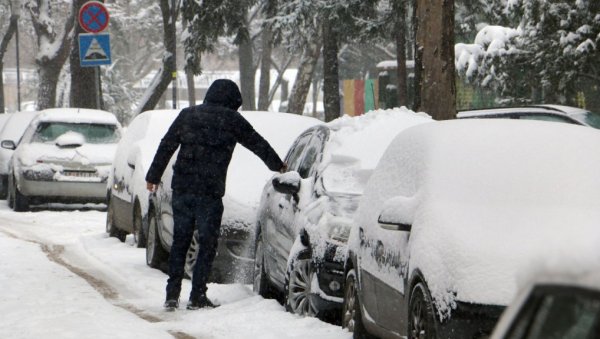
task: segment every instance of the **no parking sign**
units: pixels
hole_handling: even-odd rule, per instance
[[[90,33],[97,33],[101,32],[107,28],[109,21],[109,15],[107,10],[103,3],[96,1],[88,1],[80,9],[78,18],[81,28]]]

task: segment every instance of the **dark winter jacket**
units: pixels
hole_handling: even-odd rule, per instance
[[[260,157],[270,170],[279,171],[283,165],[282,161],[266,140],[258,134],[247,120],[236,110],[241,106],[242,100],[240,92],[236,84],[229,80],[217,80],[209,87],[203,104],[183,109],[174,121],[162,140],[146,176],[146,182],[158,184],[166,167],[177,148],[181,147],[174,165],[174,172],[172,180],[172,190],[179,193],[191,193],[223,197],[225,191],[225,184],[227,171],[236,143],[240,143]]]

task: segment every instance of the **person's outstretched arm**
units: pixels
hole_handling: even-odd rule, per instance
[[[258,156],[270,170],[274,171],[285,172],[287,165],[283,162],[275,151],[271,146],[259,133],[255,131],[251,124],[238,113],[237,117],[238,121],[235,122],[237,138],[238,142]]]

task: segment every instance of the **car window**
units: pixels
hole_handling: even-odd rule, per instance
[[[34,142],[50,142],[67,132],[71,131],[79,133],[83,135],[88,143],[110,143],[118,141],[118,133],[115,125],[102,124],[80,123],[54,122],[41,122],[37,127],[32,140]]]
[[[316,167],[320,159],[325,142],[326,134],[317,132],[312,138],[309,143],[306,150],[304,158],[300,164],[298,171],[302,178],[308,178],[309,176],[313,175],[316,170]]]
[[[600,114],[595,112],[588,111],[588,112],[576,114],[573,116],[577,119],[583,121],[587,124],[595,128],[600,129]]]
[[[580,124],[575,121],[567,117],[565,117],[557,115],[535,114],[523,114],[519,116],[519,119],[530,120],[550,121],[557,122],[576,124]]]
[[[288,165],[288,169],[292,171],[297,171],[300,163],[302,159],[303,152],[310,140],[312,136],[312,131],[302,135],[297,140],[288,153],[285,160]]]
[[[517,317],[517,321],[513,325],[507,338],[512,339],[600,339],[600,293],[578,288],[555,288],[540,292],[534,292],[526,302],[524,307]]]

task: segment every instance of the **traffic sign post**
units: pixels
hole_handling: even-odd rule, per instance
[[[79,53],[81,67],[94,67],[95,79],[94,81],[97,94],[96,98],[97,102],[96,105],[99,110],[101,108],[100,97],[101,93],[100,88],[100,73],[99,66],[111,64],[110,35],[106,33],[98,34],[104,31],[108,26],[110,17],[106,8],[102,2],[96,1],[87,1],[81,8],[79,12],[78,19],[81,28],[90,34],[82,33],[78,35]]]
[[[79,19],[79,23],[82,29],[89,33],[99,33],[103,31],[107,28],[109,21],[109,15],[107,10],[103,3],[96,1],[88,1],[80,8],[78,19]]]
[[[79,45],[80,67],[90,67],[111,64],[110,35],[106,32],[101,34],[79,34]]]

